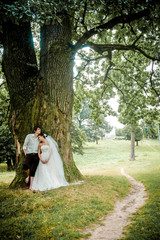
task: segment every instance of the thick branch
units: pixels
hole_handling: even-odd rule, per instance
[[[106,23],[93,28],[87,32],[84,33],[84,34],[77,42],[74,46],[75,50],[76,51],[81,48],[82,45],[91,37],[96,34],[101,30],[106,30],[111,29],[115,26],[119,24],[124,23],[122,24],[133,22],[131,21],[137,20],[145,16],[148,16],[150,13],[149,9],[146,9],[139,12],[127,15],[124,15],[116,17]]]
[[[103,55],[93,58],[87,58],[87,56],[80,53],[79,52],[79,56],[81,56],[81,59],[85,61],[92,62],[90,61],[95,61],[100,59],[109,58],[109,57],[108,53],[107,55]],[[86,58],[85,59],[85,57],[86,57]]]
[[[149,59],[153,60],[154,61],[160,61],[160,58],[156,57],[153,57],[149,55],[140,48],[134,45],[135,44],[129,45],[113,44],[95,44],[91,42],[89,42],[84,46],[88,46],[92,48],[92,49],[100,54],[101,54],[106,51],[110,51],[108,52],[115,50],[123,50],[127,51],[129,50],[134,51],[138,51],[143,55]]]

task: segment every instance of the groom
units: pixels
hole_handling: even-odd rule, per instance
[[[38,151],[38,147],[39,143],[38,136],[41,132],[41,128],[37,126],[35,127],[34,128],[34,133],[32,134],[28,134],[25,139],[23,147],[24,155],[25,153],[25,158],[23,164],[23,168],[26,172],[28,175],[28,176],[25,181],[27,183],[28,183],[30,179],[30,185],[29,189],[32,189],[32,184],[37,167],[39,162]]]

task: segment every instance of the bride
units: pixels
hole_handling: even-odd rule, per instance
[[[38,136],[40,143],[38,149],[38,155],[40,160],[33,181],[32,186],[32,190],[37,190],[42,191],[49,190],[63,186],[67,186],[68,184],[65,178],[64,174],[63,163],[59,154],[58,151],[56,143],[50,136],[46,137],[42,133]]]

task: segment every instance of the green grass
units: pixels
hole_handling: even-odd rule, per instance
[[[38,192],[34,193],[26,189],[21,189],[11,190],[7,188],[14,176],[15,172],[0,172],[1,192],[0,191],[1,205],[1,224],[0,235],[2,239],[29,239],[36,240],[41,239],[64,240],[80,239],[83,235],[81,234],[86,227],[104,217],[112,209],[117,198],[122,198],[128,193],[130,184],[126,178],[120,175],[120,170],[123,166],[126,172],[144,183],[147,189],[149,195],[149,199],[147,203],[133,218],[133,223],[127,234],[126,239],[131,240],[147,239],[148,240],[152,239],[158,240],[158,238],[153,238],[159,236],[159,232],[158,227],[159,221],[158,217],[159,209],[158,201],[159,197],[159,184],[160,150],[158,145],[158,141],[145,141],[141,142],[139,147],[136,147],[136,161],[129,161],[129,154],[130,146],[128,141],[118,140],[101,141],[98,145],[91,143],[87,143],[84,156],[74,155],[76,164],[80,170],[84,175],[85,179],[84,183],[77,185],[72,185],[54,190],[43,192]],[[135,234],[135,230],[137,235],[134,239]],[[151,238],[151,232],[153,237]]]
[[[154,171],[149,171],[142,174],[143,173],[134,174],[133,176],[138,180],[142,181],[146,187],[149,196],[148,200],[143,208],[135,214],[131,221],[134,222],[130,225],[126,234],[125,240],[159,240],[160,238],[160,173],[159,171],[155,169]]]
[[[28,190],[20,190],[22,189],[15,190],[3,189],[0,194],[2,203],[1,210],[1,236],[5,239],[79,239],[81,235],[80,230],[84,229],[88,224],[98,221],[99,218],[107,214],[109,210],[113,209],[113,205],[117,197],[123,198],[128,191],[129,185],[125,178],[122,178],[118,176],[113,177],[101,176],[92,176],[85,179],[84,184],[74,185],[50,191],[33,193]]]
[[[136,147],[136,161],[129,161],[130,155],[130,142],[122,140],[106,140],[101,142],[97,145],[92,143],[88,143],[85,150],[85,154],[83,156],[77,155],[75,159],[76,163],[79,168],[84,174],[91,175],[100,174],[98,173],[105,174],[116,174],[120,172],[121,167],[125,167],[127,169],[134,169],[138,170],[150,168],[149,166],[156,167],[158,159],[156,159],[160,157],[160,149],[158,145],[158,141],[151,140],[147,142],[147,140],[140,142],[138,147]]]
[[[137,163],[140,167],[132,166],[127,168],[128,173],[132,175],[136,180],[143,182],[146,187],[148,194],[148,199],[145,205],[141,210],[136,213],[132,219],[133,223],[129,227],[125,238],[122,239],[129,240],[160,240],[160,148],[157,141],[145,141],[147,148],[146,150],[144,145],[138,150]],[[145,163],[143,167],[143,162]]]
[[[121,167],[124,167],[125,171],[139,181],[143,182],[146,187],[148,194],[148,200],[143,208],[142,208],[136,213],[132,219],[133,223],[129,226],[126,237],[122,239],[129,240],[160,240],[160,149],[158,141],[152,140],[144,140],[140,142],[138,147],[136,147],[136,161],[129,161],[129,151],[130,147],[128,141],[119,140],[107,140],[105,141],[101,141],[99,145],[89,143],[86,148],[85,158],[82,156],[77,156],[76,163],[82,173],[91,175],[100,173],[104,175],[119,175]],[[91,156],[95,158],[94,164],[91,160]]]

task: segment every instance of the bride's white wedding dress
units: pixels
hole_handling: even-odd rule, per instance
[[[41,148],[41,157],[43,161],[47,161],[47,163],[43,164],[40,160],[34,177],[32,186],[32,190],[37,190],[42,191],[49,190],[63,186],[67,186],[68,184],[65,178],[64,174],[63,163],[59,154],[57,148],[56,144],[48,138],[47,137],[47,141],[49,145],[42,145]]]

